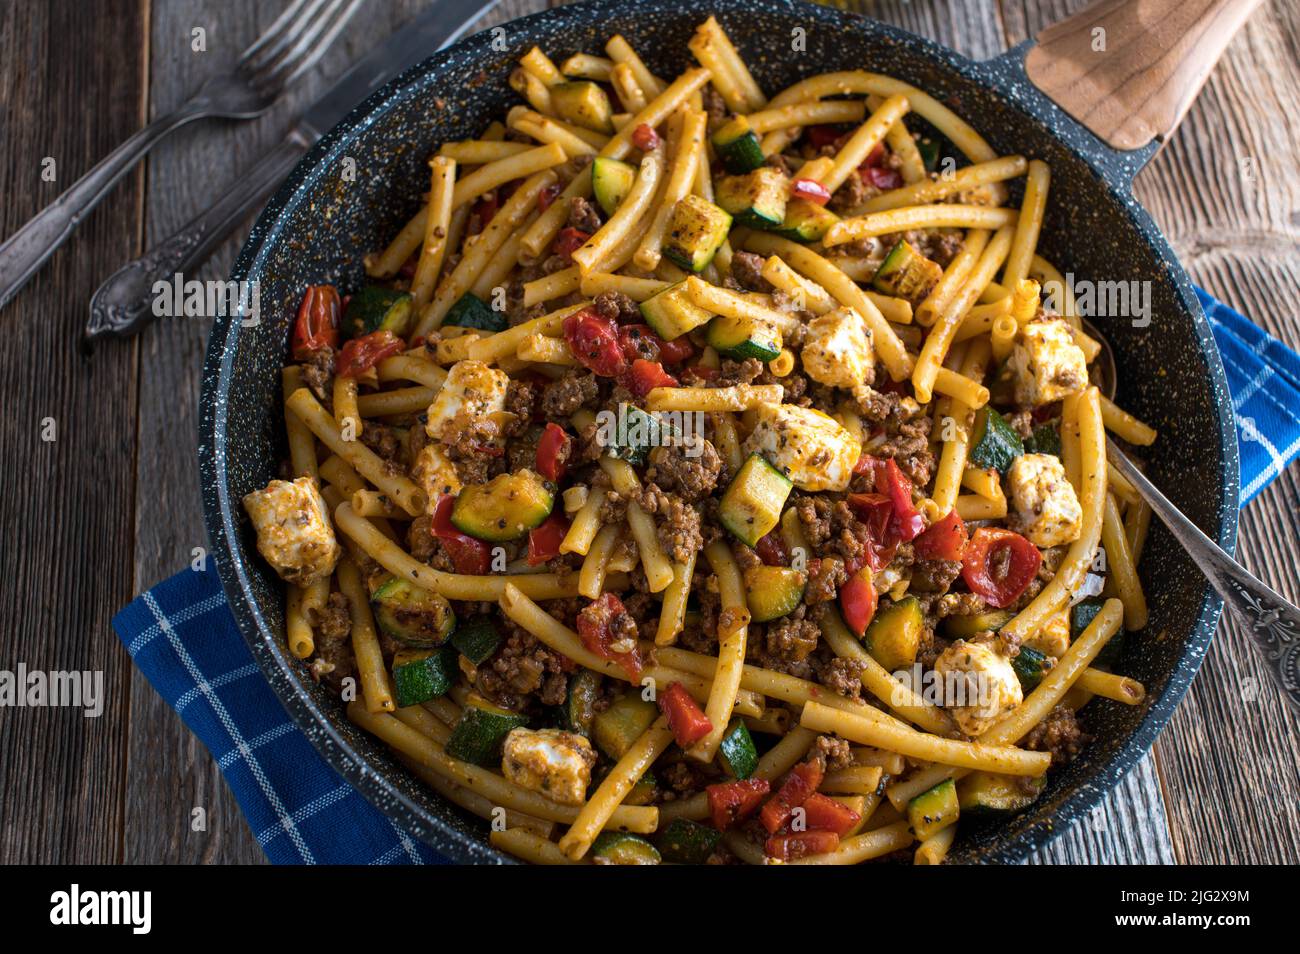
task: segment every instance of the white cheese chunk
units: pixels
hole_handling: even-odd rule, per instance
[[[974,737],[979,735],[1024,701],[1021,685],[1008,657],[1001,654],[988,644],[957,640],[935,660],[934,669],[943,678],[944,704],[964,734]]]
[[[426,430],[429,436],[441,440],[448,425],[457,419],[464,423],[482,420],[505,409],[510,377],[505,372],[495,369],[480,361],[467,359],[458,362],[449,370],[447,378],[428,408]]]
[[[518,785],[540,793],[558,803],[572,805],[583,804],[591,779],[591,768],[597,758],[589,741],[581,735],[556,729],[531,730],[523,727],[512,729],[504,741],[502,769],[506,778]]]
[[[1058,546],[1074,542],[1080,536],[1082,525],[1082,510],[1074,489],[1067,479],[1063,465],[1055,456],[1044,454],[1025,454],[1016,458],[1008,472],[1008,485],[1015,512],[1010,515],[1008,525],[1040,548]]]
[[[875,360],[874,349],[863,319],[857,312],[849,308],[840,308],[814,319],[807,324],[801,359],[804,370],[808,376],[825,385],[847,389],[873,381]]]
[[[1085,356],[1077,344],[1067,323],[1061,318],[1030,322],[1023,328],[1009,361],[1015,380],[1015,397],[1018,404],[1037,407],[1059,400],[1086,387],[1089,382]]]
[[[284,580],[301,585],[306,585],[333,572],[341,552],[328,518],[325,502],[312,478],[304,476],[292,481],[273,480],[262,490],[246,494],[243,504],[252,521],[258,537],[258,550]]]
[[[424,492],[431,513],[441,495],[458,495],[462,488],[462,483],[454,466],[438,444],[430,443],[423,446],[411,466],[411,474]]]
[[[763,402],[756,407],[754,429],[744,443],[744,452],[760,454],[799,488],[806,491],[843,491],[848,487],[854,467],[861,453],[861,443],[853,434],[829,416],[819,411],[794,405]]]

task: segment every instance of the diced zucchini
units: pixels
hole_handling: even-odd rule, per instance
[[[658,865],[662,860],[660,853],[651,843],[641,836],[626,832],[605,830],[601,832],[592,843],[590,854],[593,862],[618,865]]]
[[[552,105],[559,117],[568,122],[601,133],[610,133],[614,131],[611,119],[613,111],[608,95],[597,83],[585,80],[557,83],[549,88]]]
[[[788,201],[784,218],[782,224],[774,230],[780,235],[795,241],[810,243],[820,241],[831,227],[839,221],[839,217],[828,209],[802,198],[796,197]]]
[[[1012,660],[1012,667],[1020,681],[1022,688],[1025,692],[1031,691],[1039,684],[1046,670],[1047,656],[1041,652],[1026,645],[1021,645],[1016,656]]]
[[[476,666],[481,665],[495,653],[501,641],[501,634],[494,622],[489,617],[481,616],[461,623],[453,633],[450,639],[450,644]]]
[[[909,300],[914,304],[919,304],[943,275],[942,267],[922,255],[907,240],[900,240],[891,250],[878,268],[872,281],[873,286],[880,292]]]
[[[673,340],[710,321],[712,313],[693,304],[686,295],[686,286],[684,281],[664,289],[640,304],[639,308],[648,325],[662,338],[667,341]]]
[[[789,194],[790,183],[788,178],[780,169],[764,165],[742,176],[723,177],[717,184],[715,197],[719,206],[732,215],[735,224],[758,229],[770,229],[780,226],[784,220]]]
[[[722,766],[729,774],[738,779],[748,779],[757,768],[758,758],[756,748],[748,728],[740,718],[733,718],[726,731],[719,745],[718,753]]]
[[[598,157],[592,160],[591,169],[593,196],[607,216],[612,216],[633,186],[637,173],[636,167],[624,162],[606,157]]]
[[[792,612],[799,606],[805,590],[806,576],[801,571],[779,566],[760,565],[745,569],[744,576],[747,602],[753,622],[765,622],[785,616]]]
[[[1000,815],[1018,811],[1029,806],[1038,798],[1045,786],[1045,778],[1022,778],[977,771],[962,778],[957,785],[958,804],[962,814],[977,817]]]
[[[715,849],[722,836],[722,832],[713,827],[683,818],[676,818],[665,829],[656,835],[657,846],[664,860],[679,864],[704,865]]]
[[[504,312],[497,312],[472,293],[467,292],[453,304],[443,322],[444,325],[471,328],[493,333],[505,330],[507,326],[507,320]]]
[[[784,505],[793,485],[791,481],[759,454],[751,454],[724,493],[719,506],[719,517],[722,524],[741,541],[752,547],[777,525]]]
[[[595,714],[595,707],[599,694],[601,678],[598,674],[586,669],[581,669],[570,677],[566,702],[564,708],[564,729],[590,738]]]
[[[647,730],[659,715],[657,704],[643,700],[638,692],[630,691],[612,702],[609,707],[595,716],[593,720],[592,735],[597,747],[609,757],[616,760]]]
[[[981,632],[997,632],[1015,615],[1007,610],[989,610],[985,612],[963,616],[947,616],[943,621],[944,636],[952,640],[967,639]]]
[[[653,804],[655,798],[657,781],[652,771],[647,770],[637,781],[624,799],[622,804],[638,806],[643,806]]]
[[[393,671],[396,705],[400,708],[418,704],[443,695],[451,688],[459,672],[456,661],[456,653],[446,646],[433,650],[401,650],[393,656]]]
[[[399,337],[404,337],[409,329],[413,315],[413,297],[408,293],[378,285],[371,285],[363,288],[350,298],[344,316],[344,326],[348,334],[357,337],[379,330],[389,330]]]
[[[1061,444],[1059,432],[1057,425],[1051,422],[1046,422],[1035,427],[1029,439],[1025,441],[1023,445],[1026,453],[1051,455],[1059,458],[1061,454]]]
[[[682,268],[698,273],[711,263],[718,249],[726,239],[732,223],[731,216],[716,205],[698,196],[689,195],[677,202],[669,221],[669,226],[663,248],[663,255]]]
[[[1024,446],[1019,436],[1002,415],[987,404],[977,412],[969,457],[971,464],[982,469],[995,468],[1004,476],[1016,458],[1024,454]]]
[[[612,433],[601,435],[606,451],[610,456],[625,460],[638,466],[646,463],[648,451],[655,446],[669,446],[678,439],[679,432],[672,424],[653,415],[632,404],[620,403],[619,410],[625,426],[614,428]]]
[[[540,476],[527,468],[511,474],[500,474],[486,484],[466,486],[457,497],[452,510],[451,521],[456,528],[479,539],[492,542],[503,542],[518,539],[545,521],[553,507],[554,495]]]
[[[927,172],[933,172],[937,166],[940,158],[940,148],[938,142],[929,138],[921,138],[916,140],[916,145]]]
[[[444,645],[455,626],[455,615],[449,603],[444,597],[400,577],[388,576],[376,589],[371,597],[371,606],[375,621],[380,630],[396,641],[411,648],[430,649]]]
[[[503,744],[506,736],[515,728],[526,726],[528,720],[525,716],[496,706],[473,693],[467,701],[460,720],[454,728],[446,746],[446,753],[454,758],[481,766],[499,768],[501,760]]]
[[[1070,635],[1071,641],[1077,638],[1091,623],[1107,601],[1101,597],[1088,597],[1070,607]],[[1094,661],[1095,666],[1112,667],[1117,664],[1124,650],[1126,639],[1126,632],[1122,628],[1114,634],[1097,655]]]
[[[717,315],[710,321],[707,334],[708,343],[720,353],[739,360],[753,358],[768,363],[778,357],[782,350],[783,342],[780,330],[774,326],[744,318],[739,318],[727,315]]]
[[[891,673],[909,668],[915,663],[921,637],[924,630],[924,616],[919,602],[915,597],[907,596],[902,599],[882,608],[875,615],[864,634],[864,643],[871,656],[887,671]]]
[[[763,165],[765,160],[759,139],[744,116],[736,116],[721,127],[712,135],[712,143],[729,174],[742,175]]]
[[[957,821],[960,810],[954,779],[948,779],[913,798],[908,804],[908,819],[917,840],[922,841]]]

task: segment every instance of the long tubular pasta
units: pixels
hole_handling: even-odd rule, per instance
[[[827,100],[816,102],[801,102],[750,113],[746,117],[750,129],[760,137],[775,130],[819,124],[862,123],[866,114],[863,102],[852,100]]]
[[[492,846],[515,856],[526,862],[539,865],[571,865],[583,863],[569,858],[560,850],[558,845],[546,838],[522,828],[513,827],[502,830],[492,829],[488,837]]]
[[[297,659],[304,659],[310,656],[315,648],[313,632],[303,610],[304,588],[290,583],[287,590],[285,621],[286,644]],[[325,580],[328,593],[328,576]]]
[[[526,339],[533,336],[555,336],[561,333],[564,319],[570,315],[592,304],[585,301],[574,305],[566,306],[497,333],[479,338],[470,346],[469,357],[474,360],[500,363],[501,359],[516,354],[519,346]]]
[[[1078,329],[1082,326],[1071,281],[1067,282],[1061,272],[1036,253],[1031,259],[1029,275],[1039,280],[1044,290],[1053,295],[1056,300],[1059,312],[1073,328]]]
[[[601,528],[590,547],[581,568],[578,588],[579,594],[593,600],[597,599],[602,593],[608,564],[612,553],[618,543],[620,534],[620,524],[610,524]]]
[[[1128,542],[1114,495],[1106,493],[1104,506],[1101,539],[1107,555],[1107,566],[1117,594],[1124,606],[1124,628],[1129,631],[1139,630],[1145,627],[1148,617],[1147,603]]]
[[[1145,688],[1142,683],[1130,678],[1089,667],[1080,674],[1075,686],[1087,692],[1129,705],[1139,705],[1145,698]]]
[[[658,96],[665,91],[666,84],[652,73],[621,34],[616,34],[606,42],[605,49],[611,60],[617,63],[626,63],[631,67],[638,84],[647,94]]]
[[[862,207],[864,213],[874,213],[911,206],[921,206],[934,203],[944,198],[985,185],[1001,182],[1024,175],[1028,164],[1023,156],[1014,155],[1003,157],[961,168],[933,180],[928,178],[911,185],[884,192],[866,201]]]
[[[1062,403],[1060,431],[1061,439],[1061,452],[1059,456],[1064,468],[1069,482],[1079,496],[1082,492],[1080,450],[1080,425],[1078,409],[1079,393],[1073,393],[1065,396]]]
[[[687,108],[682,115],[681,130],[677,138],[676,153],[668,179],[658,200],[659,205],[653,220],[633,258],[637,266],[651,272],[660,262],[662,244],[668,229],[671,217],[678,202],[690,193],[703,152],[708,116],[702,111]]]
[[[533,46],[525,55],[520,58],[520,65],[534,75],[549,87],[564,82],[564,78],[549,57],[537,46]]]
[[[391,356],[377,365],[378,378],[380,382],[399,380],[415,381],[435,391],[439,389],[446,380],[447,372],[426,358],[408,354]]]
[[[1105,396],[1100,396],[1100,408],[1102,420],[1105,428],[1131,444],[1142,446],[1149,446],[1157,439],[1158,432],[1129,413],[1121,409]]]
[[[875,829],[842,840],[836,850],[825,854],[806,856],[786,863],[797,865],[853,865],[890,854],[907,847],[913,843],[914,837],[907,822],[902,821]]]
[[[288,406],[316,436],[335,453],[386,494],[412,516],[423,515],[428,502],[422,490],[403,474],[391,472],[380,457],[359,441],[346,441],[334,421],[307,388],[300,388],[289,397]]]
[[[982,469],[968,464],[964,469],[960,484],[987,499],[994,500],[1001,499],[1003,495],[998,471],[994,468]]]
[[[452,195],[452,207],[455,208],[475,200],[487,192],[513,180],[527,177],[552,168],[566,161],[567,157],[563,148],[553,142],[504,158],[480,167],[456,183]]]
[[[350,501],[354,512],[363,517],[381,517],[391,519],[410,519],[408,515],[381,492],[365,489],[355,490]]]
[[[516,353],[521,360],[532,362],[547,363],[571,367],[578,367],[579,363],[564,340],[542,336],[537,336],[521,341]]]
[[[436,389],[423,386],[416,386],[360,395],[357,404],[359,414],[364,418],[371,418],[406,414],[425,411],[436,395]]]
[[[762,716],[756,717],[744,717],[743,720],[747,728],[751,731],[783,737],[790,729],[790,713],[788,709],[768,707]]]
[[[1039,240],[1050,184],[1050,169],[1045,162],[1035,159],[1028,164],[1024,195],[1012,245],[1003,274],[1003,284],[1012,288],[1029,275],[1032,259]]]
[[[348,440],[357,440],[363,432],[363,421],[358,409],[358,384],[356,378],[336,375],[332,386],[332,399],[335,422],[341,433],[350,433]]]
[[[984,304],[975,305],[968,310],[953,338],[954,344],[985,334],[991,334],[993,325],[998,319],[1010,316],[1011,296],[1004,296],[994,301]]]
[[[499,807],[504,811],[506,823],[511,831],[526,832],[543,839],[549,838],[555,827],[555,822],[537,818],[514,810],[494,805],[491,800],[470,789],[452,782],[433,770],[398,752],[397,757],[406,767],[443,797],[487,821],[493,821]],[[400,721],[403,710],[398,710],[395,715]]]
[[[644,91],[636,80],[635,72],[629,63],[616,63],[610,70],[609,81],[624,109],[633,113],[641,111],[647,105],[648,100]]]
[[[745,246],[748,250],[766,255],[778,255],[799,273],[822,286],[842,304],[855,310],[863,317],[871,331],[873,345],[893,380],[898,381],[906,379],[912,372],[912,360],[898,336],[877,307],[858,285],[830,262],[807,247],[767,233],[751,232],[745,239]]]
[[[955,836],[957,826],[955,822],[935,833],[918,845],[914,857],[914,864],[919,865],[935,865],[942,864],[951,846]]]
[[[1109,490],[1119,501],[1123,501],[1127,505],[1136,505],[1141,499],[1140,495],[1135,487],[1130,483],[1126,477],[1113,467],[1109,467],[1107,477]]]
[[[661,93],[626,123],[600,151],[599,156],[623,160],[632,150],[632,134],[638,126],[645,125],[656,128],[709,80],[710,74],[707,69],[699,68],[686,71],[679,76]],[[641,86],[648,91],[646,84],[642,81]]]
[[[510,72],[509,81],[511,88],[528,101],[532,108],[543,114],[550,116],[554,115],[554,109],[548,86],[534,74],[521,67]]]
[[[785,392],[781,385],[736,385],[721,388],[688,387],[661,387],[652,389],[646,397],[646,409],[650,411],[690,411],[713,412],[742,411],[761,403],[780,403]]]
[[[609,292],[620,292],[638,302],[644,301],[668,287],[670,283],[659,279],[643,278],[599,272],[590,272],[580,277],[579,289],[583,296],[594,299],[597,295]]]
[[[391,712],[396,708],[390,689],[388,675],[369,603],[369,596],[356,565],[349,556],[345,556],[338,562],[337,573],[340,590],[348,598],[351,621],[351,644],[366,708],[370,713]]]
[[[686,754],[704,764],[712,761],[730,720],[736,695],[739,689],[746,650],[748,624],[750,617],[741,574],[729,545],[719,539],[706,547],[705,555],[718,581],[721,606],[718,623],[719,652],[713,682],[705,712],[712,725],[710,732],[698,741]]]
[[[560,545],[560,553],[576,553],[580,555],[588,554],[600,529],[599,515],[608,493],[604,488],[593,488],[574,518],[569,530]]]
[[[450,757],[439,743],[387,713],[369,713],[359,699],[347,705],[347,715],[350,720],[398,751],[454,783],[475,792],[499,806],[550,821],[571,824],[578,816],[581,807],[556,803],[535,792],[516,785],[496,773]],[[656,808],[619,805],[609,819],[606,827],[646,834],[655,831],[659,822]]]
[[[1015,225],[1018,214],[1015,210],[985,206],[958,204],[938,204],[899,208],[843,219],[830,227],[823,238],[823,245],[831,247],[866,238],[915,229],[940,228],[963,228],[996,229]]]
[[[969,408],[976,410],[987,404],[990,396],[987,388],[956,371],[941,367],[937,372],[934,385],[935,392],[947,395],[959,400]]]
[[[740,441],[737,433],[734,419],[727,412],[716,412],[709,415],[713,428],[713,441],[726,466],[728,474],[735,475],[743,464],[743,457]]]
[[[932,399],[935,380],[956,332],[966,311],[972,306],[984,287],[1004,261],[1012,236],[1010,226],[1003,226],[991,239],[972,270],[966,284],[948,304],[935,323],[926,339],[912,375],[912,382],[916,400],[923,405]]]
[[[508,277],[521,262],[520,257],[522,237],[526,228],[538,214],[534,211],[524,223],[510,235],[480,272],[471,289],[472,293],[482,301],[492,301],[497,288],[505,291]]]
[[[320,464],[320,474],[323,480],[338,488],[341,494],[348,498],[358,490],[365,488],[366,484],[359,474],[344,460],[338,456],[332,454]]]
[[[457,166],[457,161],[441,155],[430,160],[431,176],[430,196],[428,201],[424,239],[411,289],[414,309],[421,310],[428,304],[442,268],[448,246]]]
[[[581,810],[576,820],[559,842],[559,848],[570,859],[576,861],[584,856],[595,838],[606,825],[609,818],[640,778],[673,741],[673,733],[668,727],[666,717],[660,716],[619,759]]]
[[[319,476],[314,437],[298,417],[286,408],[285,415],[285,424],[291,464],[295,476],[310,476],[319,483]],[[282,396],[286,402],[290,395],[302,386],[302,368],[296,365],[289,365],[282,369]]]
[[[852,794],[867,794],[877,792],[883,773],[882,767],[877,766],[851,766],[826,773],[818,790],[827,793]]]
[[[602,82],[608,82],[611,74],[611,69],[614,64],[614,60],[585,53],[576,53],[564,61],[560,67],[561,73],[567,77],[586,79]]]
[[[727,88],[734,91],[729,99],[724,93],[729,108],[738,113],[748,113],[762,108],[766,103],[766,98],[724,30],[714,17],[710,16],[697,30],[688,46],[702,65],[709,67],[714,76],[715,86],[721,80]],[[720,85],[719,92],[724,92]]]
[[[672,564],[660,545],[654,520],[635,499],[640,490],[640,483],[630,464],[623,460],[604,456],[599,461],[600,466],[609,476],[615,488],[621,495],[631,497],[627,510],[627,523],[638,548],[644,573],[651,592],[656,593],[665,589],[673,580]]]
[[[427,205],[422,207],[403,227],[382,253],[376,257],[367,257],[365,264],[367,274],[374,278],[390,278],[398,272],[419,246],[426,230],[428,209]]]
[[[441,744],[445,745],[451,736],[451,728],[431,712],[419,704],[395,709],[392,714],[405,724],[412,727]]]
[[[1040,302],[1040,285],[1032,279],[1019,279],[1011,284],[1012,292],[1010,317],[1016,322],[1018,328],[1023,326],[1033,319],[1038,309]]]
[[[1125,531],[1134,563],[1139,563],[1150,524],[1152,512],[1150,507],[1144,500],[1140,500],[1135,504],[1130,506],[1125,515]]]
[[[766,260],[762,269],[762,276],[777,288],[787,294],[793,300],[797,310],[805,310],[821,315],[833,310],[838,306],[834,298],[821,286],[803,277],[790,267],[777,255],[771,255]]]
[[[865,295],[877,308],[889,323],[907,325],[912,323],[914,315],[911,303],[905,299],[890,296],[868,290],[864,290]],[[896,335],[900,329],[895,329]]]
[[[523,285],[523,306],[530,308],[535,305],[565,296],[579,290],[580,282],[580,271],[574,266],[540,277]]]
[[[439,149],[438,156],[449,159],[461,164],[480,165],[499,160],[532,149],[531,145],[521,142],[477,140],[444,143]]]
[[[923,159],[912,136],[903,120],[899,119],[890,128],[886,134],[886,141],[892,153],[899,160],[899,170],[905,183],[909,185],[927,179],[927,173]],[[875,110],[879,109],[883,102],[883,98],[878,96],[869,96],[866,101],[868,108]]]
[[[1005,496],[992,499],[977,495],[958,495],[955,500],[952,508],[963,521],[988,520],[999,520],[1005,518],[1008,512],[1008,505]]]
[[[853,134],[836,155],[828,172],[818,179],[832,193],[836,190],[863,164],[870,153],[884,138],[889,129],[905,115],[909,108],[906,96],[896,94],[887,98]],[[826,245],[837,244],[827,241]]]
[[[1106,476],[1105,437],[1101,421],[1097,388],[1089,387],[1077,400],[1079,436],[1080,486],[1080,502],[1083,514],[1081,536],[1071,545],[1055,576],[1019,614],[1006,624],[1002,631],[1004,636],[1020,642],[1032,637],[1045,622],[1062,608],[1079,586],[1092,563],[1101,535],[1106,496]]]
[[[631,189],[610,219],[577,250],[572,253],[572,259],[583,272],[590,271],[628,234],[645,213],[655,196],[664,169],[664,160],[662,148],[649,151],[643,156],[636,179]]]
[[[928,327],[945,311],[949,304],[966,285],[971,273],[987,245],[990,234],[986,229],[974,229],[967,232],[961,248],[944,270],[943,275],[916,309],[916,320],[918,324]]]
[[[319,624],[330,594],[330,578],[322,577],[303,588],[301,602],[301,612],[307,623],[313,627]]]
[[[523,107],[517,107],[511,113],[510,125],[512,129],[525,134],[541,143],[558,145],[569,158],[593,155],[608,140],[607,136],[564,123]]]
[[[575,198],[586,198],[592,196],[591,170],[588,165],[580,170],[569,182],[561,193],[527,230],[521,241],[521,247],[531,258],[538,258],[548,249],[558,233],[567,221],[570,212],[571,200]]]
[[[696,551],[691,550],[685,562],[673,564],[673,580],[666,589],[656,632],[655,641],[657,646],[672,645],[683,628],[687,605],[690,595],[697,555]]]
[[[1012,353],[1016,336],[1019,330],[1019,326],[1015,318],[1009,315],[1004,315],[993,320],[991,330],[991,341],[993,358],[995,365],[1001,366]],[[942,390],[936,381],[936,390]]]
[[[942,416],[950,416],[955,423],[952,439],[944,441],[935,477],[934,490],[931,496],[940,514],[945,514],[955,506],[959,489],[965,470],[974,423],[974,409],[958,399],[950,399],[941,408],[938,423],[942,423]],[[970,344],[961,363],[962,375],[971,381],[982,381],[991,353],[989,342],[984,339],[977,339]],[[940,434],[947,429],[941,426]]]

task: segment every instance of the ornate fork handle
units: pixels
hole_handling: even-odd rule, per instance
[[[1192,557],[1220,596],[1248,624],[1251,639],[1270,663],[1269,671],[1293,707],[1300,709],[1300,610],[1249,572],[1218,546],[1177,509],[1109,440],[1106,452],[1110,463],[1128,479]]]

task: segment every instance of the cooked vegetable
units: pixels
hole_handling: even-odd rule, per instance
[[[782,566],[761,565],[747,568],[744,573],[744,580],[747,602],[753,622],[765,622],[785,616],[793,612],[801,603],[805,589],[806,576],[803,572]]]
[[[728,172],[734,175],[742,175],[763,165],[765,160],[759,139],[744,116],[736,116],[725,124],[714,133],[711,142]]]
[[[505,330],[507,326],[507,320],[504,312],[497,312],[472,293],[467,292],[451,306],[442,325],[471,328],[493,333]]]
[[[863,639],[876,612],[878,604],[878,596],[874,585],[873,572],[869,566],[862,566],[840,588],[838,596],[842,615],[846,625],[853,635]]]
[[[990,527],[981,527],[972,537],[963,555],[962,577],[969,589],[994,607],[1003,608],[1011,606],[1035,577],[1042,562],[1042,553],[1028,540],[1016,532]]]
[[[432,650],[402,650],[395,654],[393,661],[393,677],[395,689],[396,705],[400,708],[418,704],[443,695],[450,689],[459,672],[456,661],[456,653],[446,646]]]
[[[885,670],[892,673],[910,667],[915,663],[921,637],[924,630],[924,615],[919,602],[914,596],[907,596],[878,611],[865,633],[864,642],[868,651]]]
[[[688,749],[711,732],[713,728],[711,721],[697,703],[679,682],[672,682],[658,697],[657,703],[665,718],[678,746],[683,749]]]
[[[486,484],[466,486],[457,497],[451,515],[451,521],[456,528],[481,540],[500,542],[518,539],[540,524],[550,515],[554,501],[553,494],[539,475],[528,469],[523,469],[512,474],[500,474]]]
[[[921,138],[915,141],[927,172],[933,172],[937,166],[940,158],[940,150],[938,142],[929,138]]]
[[[685,281],[664,289],[640,304],[639,308],[648,325],[665,341],[671,341],[708,322],[712,316],[710,312],[693,304],[686,295]]]
[[[1045,654],[1026,645],[1021,645],[1017,654],[1012,660],[1012,666],[1025,692],[1031,691],[1038,685],[1046,671],[1047,658]]]
[[[607,94],[598,84],[583,79],[555,84],[549,88],[552,106],[561,119],[587,129],[602,133],[613,133],[612,115],[613,110]]]
[[[922,841],[951,824],[957,821],[960,811],[955,783],[951,778],[915,797],[908,804],[908,820],[917,839]]]
[[[1045,778],[1033,778],[1013,777],[980,771],[975,771],[957,782],[958,803],[961,813],[973,817],[1003,814],[1018,811],[1032,804],[1041,793],[1045,785]]]
[[[760,454],[751,454],[726,490],[719,504],[719,518],[721,523],[741,541],[752,547],[778,524],[784,505],[793,485],[790,480],[778,471]]]
[[[605,863],[619,865],[656,865],[661,863],[662,859],[657,849],[643,837],[627,832],[605,830],[601,832],[593,841],[590,852],[592,858]]]
[[[656,704],[642,699],[638,692],[632,691],[625,694],[612,702],[609,707],[594,717],[592,730],[593,738],[598,748],[611,758],[617,760],[654,722],[660,713]]]
[[[622,459],[638,466],[645,464],[650,449],[659,446],[667,446],[677,439],[678,431],[672,424],[653,415],[632,404],[620,404],[620,412],[623,416],[623,425],[602,437],[606,451],[610,456]]]
[[[956,615],[945,617],[942,623],[944,636],[950,639],[966,639],[980,632],[996,632],[1012,618],[1014,613],[1004,610],[988,610],[983,612],[964,616]]]
[[[907,240],[900,240],[890,251],[877,270],[871,284],[880,292],[907,299],[914,304],[919,304],[943,275],[943,270],[939,265],[922,255]]]
[[[662,857],[666,861],[681,864],[704,865],[712,854],[721,838],[722,833],[716,828],[683,818],[676,818],[655,836],[655,840]]]
[[[500,643],[501,635],[495,623],[489,617],[481,616],[461,623],[452,634],[450,641],[453,646],[476,666],[481,665],[495,653]]]
[[[637,173],[636,167],[624,162],[606,157],[596,157],[591,163],[592,187],[594,197],[607,216],[612,216],[633,186]]]
[[[969,456],[971,464],[982,469],[995,468],[1004,476],[1014,461],[1026,451],[1019,436],[1002,415],[990,406],[986,405],[977,412]]]
[[[1070,638],[1073,642],[1091,623],[1106,602],[1103,597],[1088,597],[1070,607],[1069,618]],[[1098,654],[1094,662],[1095,666],[1112,667],[1119,661],[1126,644],[1126,633],[1122,628],[1115,633]]]
[[[1059,458],[1061,454],[1061,445],[1060,436],[1057,424],[1053,422],[1045,422],[1034,428],[1029,439],[1024,442],[1024,448],[1026,453],[1051,455]]]
[[[526,726],[528,717],[494,705],[476,694],[471,694],[463,710],[461,718],[453,730],[446,746],[447,754],[457,759],[485,767],[498,767],[501,761],[502,749],[505,738],[515,728]]]
[[[406,336],[411,323],[413,299],[409,293],[378,285],[371,285],[363,288],[350,298],[344,314],[344,328],[349,336],[360,336],[379,330],[387,330],[398,336]]]
[[[710,811],[710,816],[716,829],[722,831],[746,819],[758,809],[770,790],[770,784],[766,779],[751,778],[745,780],[709,785],[706,790]]]
[[[731,216],[716,205],[698,196],[689,195],[677,202],[669,221],[669,226],[663,247],[663,255],[682,268],[697,273],[703,270],[713,259],[718,249],[726,239],[732,223]]]
[[[708,343],[721,353],[738,360],[753,358],[769,363],[780,355],[783,344],[781,331],[773,326],[746,318],[739,318],[727,315],[717,315],[709,323],[707,335]]]
[[[590,738],[596,713],[595,708],[599,693],[601,681],[599,674],[586,669],[581,669],[570,677],[566,702],[564,708],[564,728]]]
[[[797,241],[810,243],[820,241],[833,224],[839,221],[839,217],[828,209],[806,199],[795,197],[788,201],[783,222],[775,231],[782,236]]]
[[[655,800],[657,781],[652,771],[647,770],[637,781],[621,804],[642,806],[653,804]]]
[[[399,577],[389,575],[371,595],[371,605],[376,624],[386,634],[403,645],[413,648],[435,648],[444,644],[455,626],[455,616],[449,602],[440,595]]]
[[[733,718],[726,731],[719,746],[718,753],[723,768],[736,779],[746,779],[752,776],[757,767],[758,759],[756,748],[751,735],[745,723],[740,718]]]
[[[716,185],[716,200],[718,205],[733,216],[735,224],[752,228],[769,229],[782,225],[790,192],[790,181],[780,169],[765,165],[742,176],[723,177]]]

